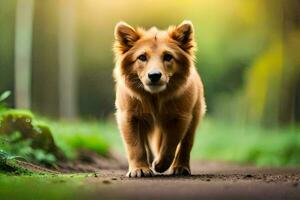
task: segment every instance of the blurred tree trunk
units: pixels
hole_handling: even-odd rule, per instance
[[[33,12],[34,4],[34,0],[18,0],[17,3],[16,13],[15,32],[15,103],[17,108],[30,109],[31,105],[31,70],[32,36]]]
[[[282,1],[283,13],[283,22],[282,26],[283,30],[284,56],[284,70],[281,96],[280,103],[279,121],[283,124],[289,124],[300,121],[300,53],[299,55],[300,49],[300,0],[286,0]]]
[[[59,66],[59,111],[60,117],[65,118],[75,118],[77,114],[77,98],[76,73],[75,50],[75,4],[73,0],[61,0],[59,8],[59,25],[58,42],[59,52],[58,56]]]
[[[14,58],[15,53],[14,52],[15,36],[16,10],[16,5],[17,1],[0,1],[0,31],[1,29],[0,38],[0,93],[9,90],[15,93],[14,88],[14,83],[15,79],[14,70],[15,56]],[[8,105],[8,107],[12,107],[15,103],[15,98],[9,98],[5,101]]]
[[[32,59],[33,63],[32,78],[32,107],[35,112],[48,116],[56,117],[60,114],[58,109],[59,105],[58,95],[59,97],[58,86],[58,70],[59,72],[58,63],[58,21],[59,17],[58,12],[59,6],[58,1],[48,0],[36,0],[35,3],[35,13],[33,31],[33,52]]]
[[[258,58],[249,71],[248,76],[248,80],[246,84],[247,99],[249,100],[248,116],[253,121],[258,122],[266,126],[283,125],[291,125],[300,120],[300,58],[299,54],[300,50],[300,0],[265,0],[265,7],[270,10],[267,15],[270,32],[273,39],[264,53],[260,56]]]

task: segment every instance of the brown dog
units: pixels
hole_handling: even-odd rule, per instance
[[[172,174],[177,175],[190,175],[190,155],[197,125],[201,117],[205,112],[205,105],[203,85],[194,65],[194,57],[195,45],[192,22],[185,21],[177,27],[172,26],[166,31],[161,31],[154,27],[148,30],[140,28],[135,29],[123,22],[118,23],[115,28],[115,39],[114,50],[116,57],[116,65],[114,71],[114,76],[116,83],[116,106],[117,110],[116,115],[118,126],[121,132],[127,151],[129,166],[129,170],[126,176],[133,177],[152,176],[151,163],[155,171],[160,173],[169,169]]]

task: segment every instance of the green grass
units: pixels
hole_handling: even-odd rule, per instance
[[[240,163],[245,163],[254,164],[258,166],[300,166],[300,128],[296,127],[272,129],[268,129],[252,126],[244,126],[232,123],[226,123],[211,119],[205,119],[198,130],[193,150],[192,157],[196,159],[216,160],[229,161]]]
[[[0,173],[0,199],[5,200],[17,199],[30,200],[38,199],[49,200],[78,199],[84,199],[88,198],[90,189],[84,186],[83,182],[85,177],[92,176],[92,174],[81,174],[71,175],[73,174],[65,175],[51,175],[13,176],[5,175]]]
[[[122,148],[119,134],[117,129],[114,124],[110,122],[92,121],[63,121],[59,122],[47,121],[47,123],[50,127],[57,145],[66,153],[69,158],[74,158],[77,150],[82,148],[91,150],[96,152],[102,155],[106,155],[111,147],[114,146],[118,151]]]

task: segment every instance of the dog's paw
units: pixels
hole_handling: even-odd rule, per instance
[[[154,175],[151,169],[147,167],[140,167],[142,168],[137,168],[131,169],[129,170],[126,176],[131,178],[142,177],[150,177],[154,176]]]
[[[187,176],[191,175],[191,173],[189,167],[185,166],[173,166],[175,167],[171,167],[169,173],[170,175],[179,176]]]
[[[166,171],[170,166],[172,162],[172,159],[167,157],[168,158],[166,158],[163,160],[155,160],[152,164],[152,166],[155,172],[162,173]]]

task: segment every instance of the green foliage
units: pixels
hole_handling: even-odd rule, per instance
[[[30,174],[23,176],[12,176],[4,175],[0,173],[0,183],[1,187],[0,192],[0,198],[4,200],[16,199],[29,200],[35,199],[52,200],[78,199],[88,199],[89,188],[83,186],[82,181],[84,177],[91,176],[88,174],[84,174],[54,175],[50,174],[44,175]]]
[[[10,91],[7,91],[3,92],[0,96],[0,102],[2,102],[6,99],[11,95],[11,92]]]
[[[23,110],[7,109],[0,114],[0,150],[10,156],[16,155],[31,162],[48,165],[54,165],[58,159],[67,159],[71,160],[76,158],[79,149],[87,149],[92,150],[102,155],[107,155],[109,147],[108,143],[106,142],[101,133],[103,132],[96,123],[66,123],[68,122],[55,123],[50,121],[44,122],[37,120],[31,112]],[[53,126],[53,131],[49,129],[49,124]]]
[[[1,151],[6,154],[11,158],[21,158],[26,160],[27,161],[31,162],[44,164],[51,165],[55,164],[56,158],[54,154],[44,151],[46,150],[40,149],[36,149],[32,147],[32,139],[29,139],[25,140],[21,139],[21,135],[18,131],[10,135],[0,137],[1,142],[0,145],[0,151]]]
[[[231,122],[221,122],[217,120],[207,119],[201,124],[196,137],[193,153],[193,157],[199,159],[218,160],[231,161],[239,163],[248,163],[260,166],[300,166],[300,137],[299,133],[300,129],[299,127],[280,129],[266,129],[249,125],[243,126],[240,124],[235,124]]]
[[[36,120],[31,112],[22,110],[12,110],[14,109],[7,110],[7,109],[0,114],[0,150],[11,156],[15,156],[16,155],[30,162],[48,165],[54,165],[58,157],[61,156],[59,149],[56,146],[54,141],[50,130],[48,126],[42,124]]]
[[[6,91],[1,94],[0,95],[0,114],[6,110],[6,105],[4,101],[11,95],[11,92],[10,91]]]
[[[109,124],[101,122],[86,122],[82,121],[78,122],[70,121],[60,122],[46,121],[52,127],[53,133],[55,140],[60,148],[65,152],[69,159],[76,158],[76,153],[78,149],[88,149],[96,152],[102,155],[107,155],[110,146],[114,143],[116,138],[109,137],[115,133],[114,127]]]
[[[12,156],[10,155],[6,152],[2,150],[0,150],[0,175],[1,177],[1,172],[7,173],[20,174],[24,175],[27,174],[32,174],[33,172],[26,168],[18,164],[18,160],[17,159],[21,157],[17,156]]]

